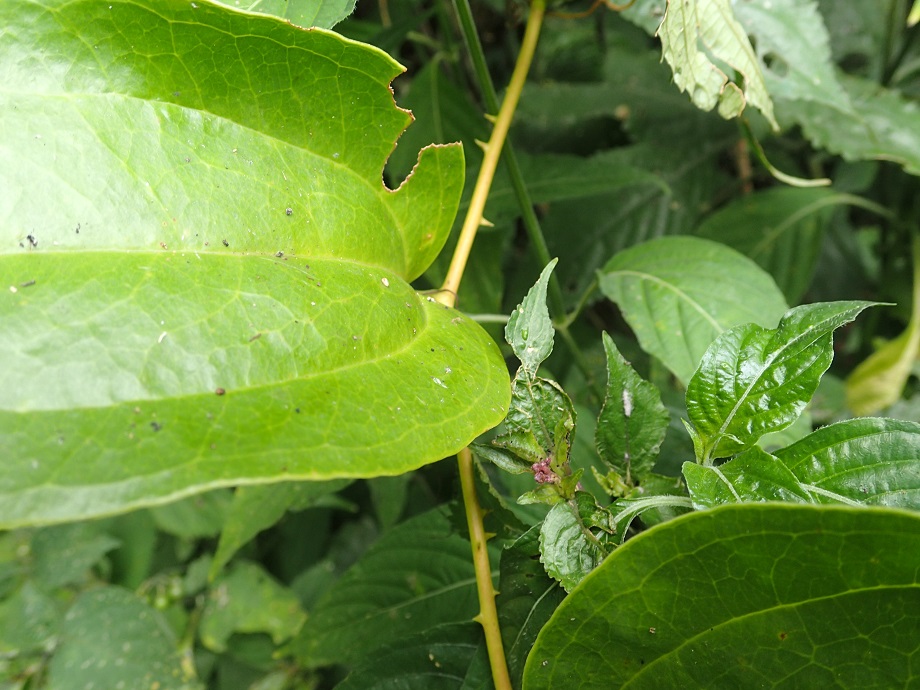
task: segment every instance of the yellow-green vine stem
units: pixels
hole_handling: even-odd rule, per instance
[[[537,43],[545,10],[545,0],[534,0],[531,5],[524,37],[514,70],[503,102],[495,121],[491,137],[484,147],[484,157],[454,254],[438,299],[449,306],[454,306],[457,293],[476,234],[483,221],[483,213],[502,149],[530,67]]]
[[[479,615],[475,619],[483,628],[493,681],[496,690],[513,690],[503,645],[495,598],[496,594],[493,584],[487,548],[487,542],[491,535],[485,532],[482,509],[478,500],[475,487],[475,469],[470,448],[464,448],[458,455],[459,471],[477,584],[477,590],[480,607]]]
[[[533,0],[523,41],[506,95],[495,121],[491,137],[485,146],[484,157],[470,203],[446,278],[436,298],[442,303],[453,307],[475,236],[483,221],[483,212],[503,146],[529,70],[537,44],[545,10],[545,0]],[[503,646],[487,549],[488,536],[484,528],[482,512],[475,489],[475,471],[471,452],[466,448],[458,454],[458,465],[475,569],[480,610],[477,620],[483,627],[493,681],[496,690],[511,690],[512,686]]]

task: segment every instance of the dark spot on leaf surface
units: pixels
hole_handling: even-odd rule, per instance
[[[293,212],[292,208],[289,207],[285,209],[285,212],[287,216],[291,216]]]
[[[224,239],[223,238],[222,243],[226,248],[227,246],[228,248],[229,244],[228,240]]]
[[[778,636],[781,641],[783,641],[787,638],[788,634],[789,633],[784,632],[780,632]]]
[[[33,248],[38,246],[38,241],[36,237],[31,234],[29,234],[26,239],[27,239],[31,247],[33,247]]]
[[[226,392],[224,388],[220,387],[219,387],[215,389],[215,394],[219,396],[223,396]]]
[[[162,429],[162,425],[159,423],[155,421],[149,423],[153,431],[156,432],[160,431]]]

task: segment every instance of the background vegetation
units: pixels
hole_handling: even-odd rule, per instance
[[[715,44],[704,27],[730,3],[696,0],[703,64],[657,37],[666,0],[639,0],[623,12],[589,2],[551,3],[453,310],[438,302],[496,113],[520,53],[529,8],[524,2],[400,2],[254,3],[249,13],[205,1],[8,1],[0,5],[0,278],[0,458],[0,688],[489,688],[495,682],[480,625],[477,583],[455,454],[476,438],[475,489],[483,506],[501,632],[512,687],[604,687],[907,686],[915,682],[920,629],[920,426],[916,363],[920,344],[920,146],[918,17],[907,0],[738,0],[730,8],[751,40]],[[717,373],[753,362],[783,391],[731,388]],[[323,26],[380,50],[281,23]],[[803,333],[817,334],[809,345],[786,356]]]

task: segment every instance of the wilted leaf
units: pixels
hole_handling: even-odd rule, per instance
[[[920,515],[887,509],[771,504],[742,504],[691,513],[642,533],[619,548],[568,597],[540,634],[528,660],[524,678],[527,690],[556,689],[747,687],[834,687],[855,690],[900,687],[911,684],[920,618]]]
[[[5,41],[0,60],[5,89],[0,99],[0,152],[18,164],[0,168],[0,272],[14,289],[0,292],[0,348],[5,354],[0,373],[0,522],[5,527],[111,514],[220,486],[257,482],[398,474],[453,453],[503,418],[508,398],[507,375],[497,347],[478,326],[408,287],[435,257],[449,233],[463,181],[462,153],[456,146],[427,149],[410,179],[393,193],[380,183],[384,161],[410,116],[395,107],[387,84],[402,69],[383,52],[320,30],[305,31],[279,20],[205,3],[11,0],[0,5]]]
[[[688,382],[710,344],[724,330],[740,324],[752,322],[767,327],[773,327],[787,308],[783,297],[772,278],[749,259],[721,244],[693,237],[666,237],[641,244],[616,254],[599,273],[600,289],[608,298],[617,303],[644,350],[657,357],[684,383]]]
[[[675,84],[683,91],[688,91],[695,105],[704,110],[711,110],[718,105],[719,114],[726,119],[740,116],[748,100],[762,112],[776,130],[780,129],[773,116],[773,108],[756,55],[744,30],[734,17],[731,0],[682,0],[678,2],[669,2],[662,23],[657,32],[661,40],[663,57],[672,67]],[[739,83],[732,82],[720,66],[724,63],[740,73]]]
[[[801,414],[833,358],[832,331],[855,318],[863,310],[874,303],[851,301],[805,305],[791,309],[784,315],[776,329],[765,329],[753,324],[736,327],[720,336],[707,351],[687,390],[687,412],[694,428],[693,435],[698,461],[708,465],[714,458],[727,457],[750,447],[763,435],[787,427]]]

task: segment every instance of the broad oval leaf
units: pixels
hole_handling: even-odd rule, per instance
[[[777,451],[776,455],[818,501],[852,501],[873,505],[920,509],[920,423],[884,418],[862,418],[849,420],[825,426],[786,448]]]
[[[0,346],[6,354],[0,372],[0,525],[7,527],[109,514],[221,485],[401,473],[453,453],[504,416],[509,396],[508,377],[497,347],[478,326],[408,287],[441,250],[457,208],[463,177],[462,151],[455,146],[428,148],[410,178],[394,193],[381,184],[381,170],[397,136],[412,118],[395,106],[387,84],[402,68],[382,52],[321,30],[303,31],[285,22],[203,2],[13,1],[0,4],[5,39],[0,64],[0,153],[17,164],[0,167],[0,272],[11,288],[0,296]]]
[[[617,303],[644,350],[658,358],[686,385],[712,341],[726,329],[745,323],[756,323],[765,327],[773,327],[787,309],[784,298],[771,277],[751,260],[724,245],[694,237],[664,237],[632,247],[615,255],[599,273],[599,286],[605,296]]]
[[[783,687],[891,688],[908,686],[914,677],[910,658],[915,655],[920,613],[920,515],[891,509],[771,504],[731,505],[686,515],[646,531],[619,548],[564,601],[541,632],[526,664],[524,686],[527,690],[577,688],[584,690],[616,688]]]
[[[835,329],[852,320],[873,302],[846,301],[805,305],[789,310],[775,329],[768,330],[752,324],[737,327],[720,336],[708,349],[687,390],[687,411],[694,428],[694,443],[699,461],[708,464],[714,458],[727,457],[750,447],[763,435],[787,427],[799,416],[816,389],[821,377],[833,360],[832,334]]]
[[[540,557],[548,574],[560,582],[566,591],[570,591],[601,563],[615,547],[613,536],[614,531],[609,511],[599,506],[591,494],[579,490],[572,500],[556,503],[550,510],[540,528]]]

